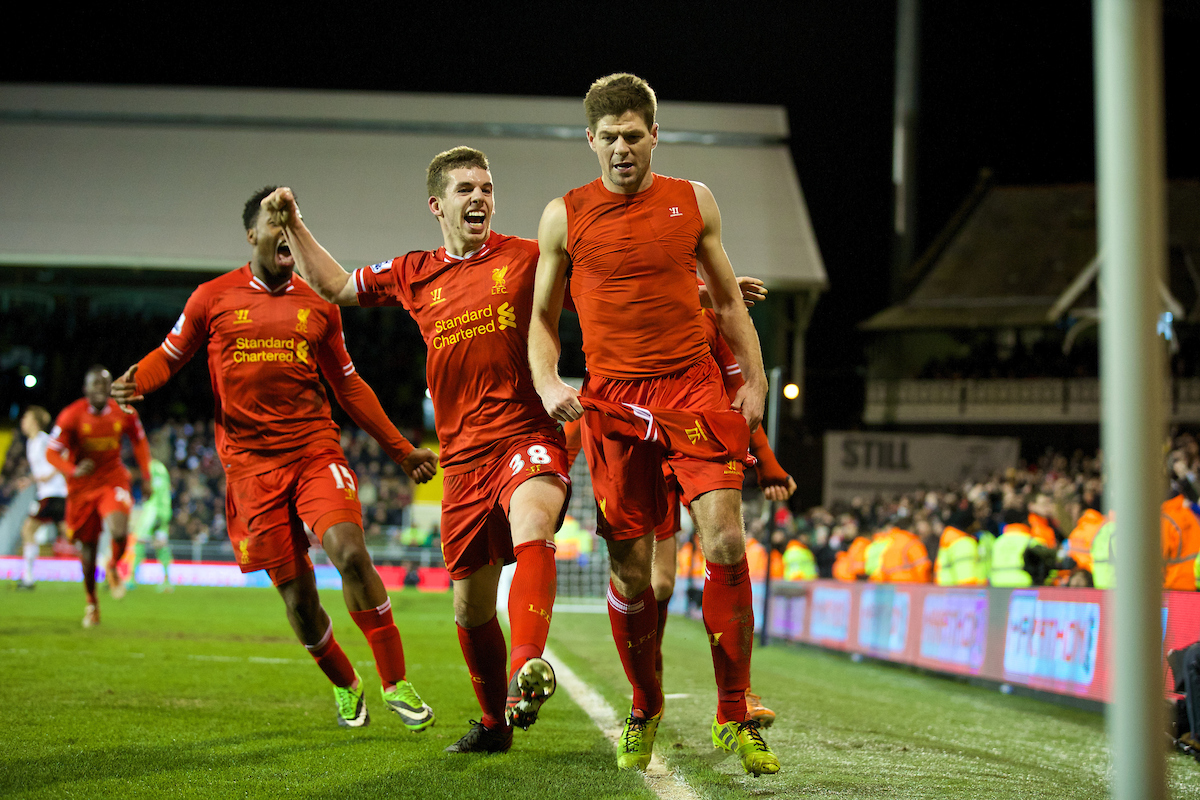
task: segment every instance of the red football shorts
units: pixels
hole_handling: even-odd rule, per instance
[[[494,452],[502,455],[476,465],[467,464],[465,471],[454,471],[452,466],[444,476],[441,522],[441,546],[446,567],[453,580],[464,580],[484,565],[512,563],[515,559],[508,516],[512,495],[519,485],[534,477],[555,475],[565,483],[568,492],[555,527],[561,526],[570,496],[570,481],[566,450],[562,438],[540,434],[512,438],[499,444]]]
[[[679,485],[672,469],[669,464],[663,463],[663,473],[667,494],[667,512],[663,520],[655,529],[655,541],[661,541],[672,538],[682,528],[681,521],[681,502]]]
[[[305,522],[320,541],[331,525],[347,522],[362,526],[361,508],[357,494],[357,479],[339,446],[331,446],[304,453],[302,458],[262,474],[248,476],[228,482],[226,492],[226,512],[228,531],[242,573],[268,569],[276,586],[296,576],[280,569],[299,562],[311,564],[307,557],[308,543],[303,527]]]
[[[105,485],[90,489],[69,491],[65,511],[65,524],[68,538],[82,543],[93,544],[99,540],[103,519],[113,512],[129,513],[132,507],[132,500],[128,483],[113,485]]]
[[[616,540],[637,538],[649,531],[656,531],[656,539],[666,516],[678,513],[676,499],[670,497],[663,471],[663,450],[657,443],[629,441],[605,436],[603,416],[585,413],[583,420],[583,447],[590,469],[598,510],[598,534]],[[730,409],[720,370],[710,355],[682,371],[668,375],[634,380],[612,379],[588,374],[581,395],[615,403],[631,403],[642,407],[697,411]],[[741,490],[745,466],[738,460],[723,460],[716,451],[711,461],[672,452],[666,453],[666,460],[678,483],[678,494],[688,505],[700,495],[713,490],[727,488]]]

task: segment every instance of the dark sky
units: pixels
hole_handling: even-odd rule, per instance
[[[412,4],[239,5],[235,7],[147,3],[94,4],[79,12],[56,11],[10,28],[0,55],[0,80],[483,93],[580,97],[594,78],[615,71],[633,71],[649,80],[663,100],[780,104],[789,110],[796,163],[832,286],[820,303],[809,336],[809,383],[816,428],[845,425],[836,410],[861,401],[862,340],[853,325],[888,304],[895,11],[890,1],[801,0],[787,3],[644,2],[639,4],[438,4],[441,13],[411,9]],[[1091,3],[1078,0],[1031,3],[926,1],[922,10],[918,150],[918,252],[939,230],[987,167],[1001,184],[1091,182],[1094,175]],[[1169,175],[1200,178],[1199,133],[1192,121],[1200,72],[1200,3],[1167,0],[1165,35]]]

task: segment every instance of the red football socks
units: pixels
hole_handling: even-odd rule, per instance
[[[669,597],[668,599],[657,601],[658,623],[656,640],[655,663],[655,667],[656,673],[661,674],[663,670],[662,647],[665,631],[665,627],[668,617],[668,613]]]
[[[406,671],[403,647],[400,635],[394,622],[389,598],[385,603],[376,608],[363,611],[351,611],[350,615],[366,637],[372,650],[377,669],[385,691],[405,679]]]
[[[541,656],[545,649],[556,592],[557,584],[554,544],[548,541],[536,540],[522,544],[515,548],[516,566],[509,594],[508,609],[512,643],[509,671],[510,679],[528,659]]]
[[[344,687],[352,685],[355,679],[355,672],[349,660],[334,638],[332,630],[332,623],[320,641],[315,645],[304,645],[317,664],[335,686]]]
[[[706,565],[706,575],[702,605],[703,617],[711,646],[718,697],[717,719],[719,723],[746,720],[745,690],[749,687],[754,618],[747,560],[743,557],[736,565],[723,565],[708,561]]]
[[[491,620],[483,625],[473,628],[457,626],[459,642],[472,680],[472,684],[482,711],[482,724],[491,729],[505,726],[504,713],[507,694],[507,681],[505,677],[504,665],[507,649],[502,628],[494,615]]]
[[[126,550],[129,539],[127,536],[119,539],[114,536],[111,540],[111,544],[112,560],[111,564],[113,569],[116,570],[118,565]]]
[[[657,640],[658,616],[652,588],[648,587],[637,599],[630,599],[622,597],[611,582],[607,596],[609,614],[613,635],[624,669],[633,689],[632,708],[642,711],[649,719],[662,709],[662,694],[655,672],[655,651]]]

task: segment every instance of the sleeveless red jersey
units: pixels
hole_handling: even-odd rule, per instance
[[[489,456],[496,443],[535,432],[558,437],[557,424],[548,416],[534,387],[528,364],[527,343],[538,251],[537,242],[492,232],[482,248],[465,259],[447,254],[443,247],[435,251],[416,251],[354,272],[353,277],[361,306],[402,305],[417,323],[427,346],[427,383],[433,403],[440,448],[440,463],[448,475],[463,471],[478,459]]]
[[[356,369],[346,349],[339,307],[320,298],[309,285],[295,276],[286,284],[273,290],[255,276],[248,265],[200,285],[190,297],[181,316],[160,347],[176,365],[188,361],[205,343],[215,407],[217,448],[229,480],[266,472],[297,459],[304,449],[320,441],[339,446],[339,430],[331,417],[330,404],[318,370],[350,376]]]
[[[606,378],[633,379],[673,374],[688,367],[709,353],[700,316],[701,308],[697,291],[697,249],[704,225],[692,185],[687,181],[655,174],[650,188],[632,195],[616,194],[605,188],[600,178],[564,195],[568,220],[566,250],[571,262],[571,295],[580,320],[588,372]]]
[[[76,477],[67,473],[68,493],[74,493],[109,485],[129,485],[131,475],[121,460],[121,438],[125,435],[135,447],[147,438],[136,411],[124,412],[113,399],[109,399],[100,414],[93,413],[87,398],[80,398],[69,405],[59,414],[52,430],[48,449],[57,453],[69,462],[75,464],[84,459],[91,459],[96,466],[90,475]]]

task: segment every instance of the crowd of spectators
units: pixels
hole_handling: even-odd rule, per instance
[[[773,550],[772,569],[782,571],[782,555],[796,541],[812,552],[817,577],[850,579],[863,578],[861,553],[858,557],[858,571],[848,578],[837,569],[855,542],[876,541],[890,531],[898,531],[920,543],[911,545],[917,556],[903,560],[922,561],[921,568],[894,580],[935,580],[939,548],[947,543],[942,534],[949,528],[965,530],[980,542],[978,558],[985,559],[983,541],[993,542],[1012,525],[1030,534],[1035,546],[1040,525],[1047,545],[1043,575],[1032,570],[1034,585],[1046,581],[1066,585],[1073,576],[1083,579],[1069,585],[1093,585],[1091,561],[1074,557],[1072,534],[1092,524],[1087,541],[1093,541],[1104,523],[1102,454],[1077,451],[1069,455],[1048,449],[1040,458],[995,475],[956,486],[923,489],[889,497],[859,497],[812,508],[795,516],[784,509],[772,521],[761,517],[747,523],[752,538]],[[1163,504],[1164,519],[1175,513],[1175,525],[1164,522],[1164,555],[1170,545],[1193,556],[1200,541],[1200,520],[1195,519],[1200,497],[1200,444],[1192,433],[1174,435],[1166,464],[1169,482],[1168,496],[1176,498],[1174,505]],[[1181,531],[1182,544],[1169,545],[1166,538],[1171,527]]]

